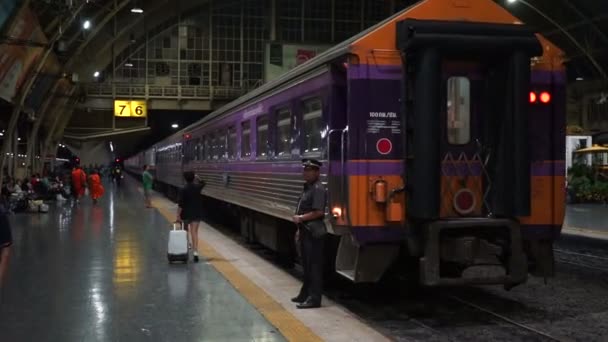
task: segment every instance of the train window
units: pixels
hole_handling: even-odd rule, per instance
[[[244,121],[241,125],[241,158],[245,159],[246,158],[248,159],[251,155],[250,133],[250,122],[248,121]]]
[[[257,158],[267,158],[268,148],[268,115],[263,115],[258,117],[256,122],[257,132],[257,139],[256,143],[257,147],[256,150],[257,154]]]
[[[464,77],[449,77],[447,84],[447,135],[449,144],[460,145],[467,144],[470,140],[470,82],[468,78]]]
[[[236,158],[236,154],[237,148],[236,143],[237,145],[237,135],[236,130],[234,126],[232,126],[228,128],[228,149],[227,147],[228,155],[228,159],[232,159]]]
[[[303,154],[320,154],[322,150],[322,133],[324,129],[322,119],[322,102],[318,99],[315,99],[304,102],[303,123]]]
[[[290,109],[286,108],[278,111],[277,116],[277,146],[276,155],[279,157],[285,157],[291,155],[291,113]]]

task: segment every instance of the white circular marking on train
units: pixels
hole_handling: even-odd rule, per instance
[[[475,209],[476,205],[476,198],[474,194],[471,190],[467,188],[463,188],[463,189],[458,190],[454,196],[453,201],[453,205],[455,210],[460,214],[470,214]],[[460,196],[470,196],[470,204],[467,208],[463,208],[461,207],[461,203],[459,203],[459,200]]]

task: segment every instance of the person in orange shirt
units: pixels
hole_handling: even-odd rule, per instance
[[[71,174],[72,181],[73,195],[77,203],[79,203],[79,199],[85,194],[86,180],[86,174],[78,164],[74,168]]]
[[[97,170],[95,169],[92,173],[89,178],[89,186],[91,198],[93,199],[93,203],[96,204],[98,199],[102,197],[105,191],[101,181],[101,179]]]

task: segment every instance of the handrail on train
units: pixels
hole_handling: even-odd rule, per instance
[[[346,212],[348,210],[348,206],[347,202],[344,197],[344,183],[346,179],[345,174],[345,135],[348,131],[348,125],[344,129],[333,129],[329,130],[327,137],[327,156],[328,164],[329,176],[331,176],[331,134],[337,132],[341,132],[341,146],[340,150],[341,154],[340,159],[341,165],[340,194],[339,196],[341,203],[345,205]],[[339,218],[344,218],[344,210],[340,212]],[[346,219],[347,223],[350,220]],[[348,215],[345,217],[348,218]]]

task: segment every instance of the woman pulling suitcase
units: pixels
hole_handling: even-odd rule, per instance
[[[201,192],[205,185],[204,181],[197,178],[197,183],[194,182],[195,176],[193,172],[185,172],[184,177],[186,184],[181,191],[177,216],[177,222],[181,222],[183,221],[186,228],[189,232],[191,244],[193,251],[193,260],[197,263],[199,259],[198,252],[198,229],[200,221],[202,221],[203,199]]]

